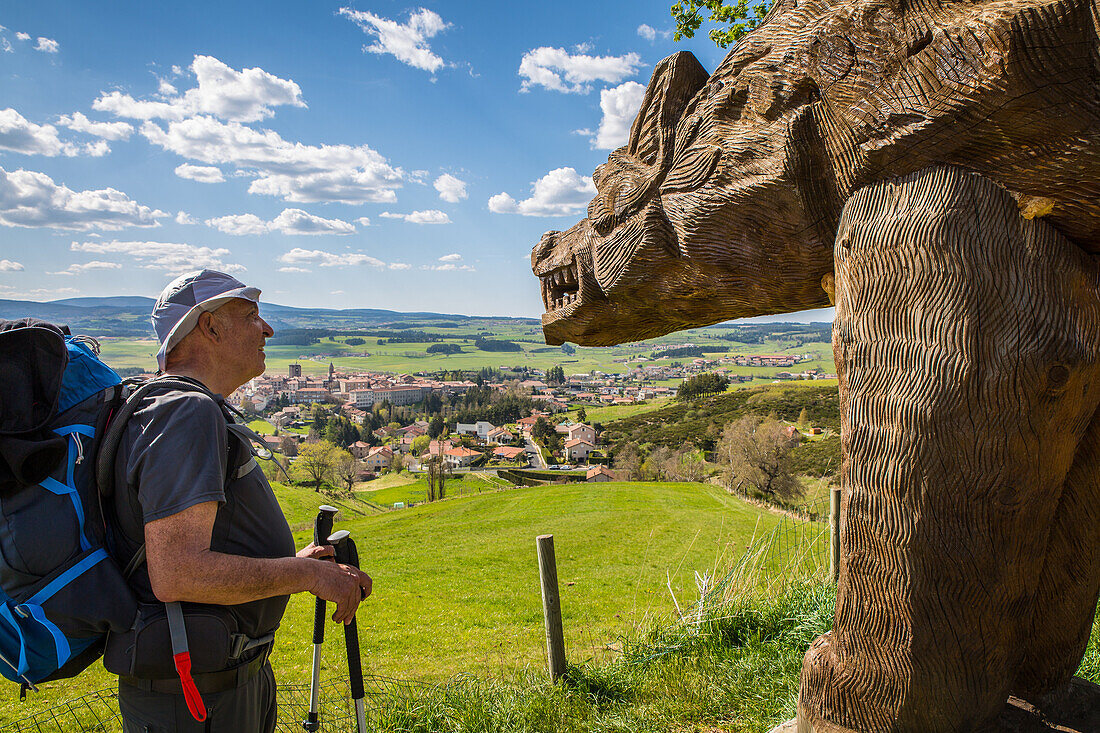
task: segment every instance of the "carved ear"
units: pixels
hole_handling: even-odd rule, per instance
[[[692,53],[681,51],[666,58],[657,65],[645,93],[641,108],[632,126],[627,151],[629,155],[650,166],[665,168],[670,164],[676,125],[690,100],[708,81],[709,75]]]

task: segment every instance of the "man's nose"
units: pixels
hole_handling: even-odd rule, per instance
[[[270,338],[274,336],[274,332],[272,327],[265,320],[261,319],[263,326],[263,333],[266,338]]]

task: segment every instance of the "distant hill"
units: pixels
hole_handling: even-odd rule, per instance
[[[115,297],[82,297],[43,302],[0,299],[0,319],[15,319],[29,316],[57,323],[69,325],[71,329],[92,336],[149,337],[153,335],[148,317],[156,300],[140,296],[119,296]],[[481,317],[425,312],[402,312],[378,309],[349,309],[299,308],[261,302],[261,314],[277,330],[299,328],[319,328],[346,329],[383,326],[406,327],[413,324],[422,326],[435,320],[461,324],[507,321],[538,325],[537,319],[498,317]]]
[[[55,305],[70,305],[80,307],[123,307],[144,308],[150,310],[155,302],[155,299],[144,296],[111,296],[109,297],[80,297],[61,299],[49,302]]]

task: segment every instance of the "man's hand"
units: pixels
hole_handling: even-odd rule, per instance
[[[336,609],[332,617],[334,621],[347,624],[353,620],[358,606],[363,599],[370,595],[372,588],[372,581],[370,576],[351,566],[325,561],[312,561],[313,583],[309,590],[318,597],[324,600],[336,603]]]
[[[324,545],[318,546],[311,543],[296,553],[296,557],[301,558],[323,559],[327,558],[331,558],[335,556],[334,548],[329,545]]]
[[[145,527],[148,573],[154,595],[163,602],[186,601],[232,605],[269,597],[307,591],[337,605],[333,620],[349,623],[360,601],[371,592],[371,578],[355,568],[337,564],[325,558],[335,556],[332,546],[307,546],[294,557],[278,558],[253,558],[216,552],[209,549],[218,504],[212,501],[200,503],[168,517],[147,523]]]

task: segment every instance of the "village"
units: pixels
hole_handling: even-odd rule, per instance
[[[304,374],[300,363],[289,364],[286,374],[267,373],[255,378],[228,398],[229,403],[250,415],[266,419],[275,433],[263,436],[267,447],[293,462],[301,444],[321,440],[319,428],[331,420],[347,420],[360,434],[346,433],[342,445],[358,463],[357,480],[366,481],[393,470],[425,471],[433,460],[454,472],[524,468],[568,472],[571,478],[608,482],[614,478],[605,449],[600,448],[598,427],[585,423],[583,407],[626,405],[674,396],[676,389],[667,382],[735,366],[794,367],[803,357],[782,353],[776,355],[728,355],[717,359],[693,358],[684,363],[638,357],[627,364],[629,371],[613,374],[599,372],[565,375],[559,366],[543,370],[503,366],[487,381],[477,374],[392,374],[380,372],[344,373],[329,362],[327,377]],[[511,420],[463,422],[454,418],[454,406],[474,389],[500,396],[509,393],[521,395],[529,407]],[[817,379],[834,377],[810,370],[801,373],[779,372],[775,379]],[[751,381],[753,376],[723,373],[731,381]],[[560,413],[578,407],[580,420],[571,420]]]

